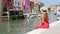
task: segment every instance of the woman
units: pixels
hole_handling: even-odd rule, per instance
[[[49,28],[49,24],[48,19],[49,21],[48,16],[48,12],[47,14],[48,9],[46,7],[42,7],[40,8],[42,15],[41,20],[42,18],[42,24],[40,24],[37,26],[35,26],[35,29],[42,28]]]

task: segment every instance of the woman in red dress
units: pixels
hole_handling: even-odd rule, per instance
[[[41,10],[42,14],[41,18],[42,20],[42,24],[40,24],[34,27],[35,29],[42,28],[49,28],[48,16],[48,12],[47,14],[48,9],[46,7],[42,7]]]

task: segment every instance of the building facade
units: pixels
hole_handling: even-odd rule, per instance
[[[56,4],[58,5],[51,5],[51,11],[57,11],[57,7],[59,7],[60,5],[60,4]]]

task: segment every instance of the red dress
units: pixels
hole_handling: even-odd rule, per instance
[[[49,23],[44,17],[44,22],[43,23],[38,25],[34,27],[35,29],[42,28],[49,28]]]

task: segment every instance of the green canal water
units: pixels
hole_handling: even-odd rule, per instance
[[[39,25],[37,24],[41,24],[41,17],[37,17],[29,19],[29,21],[26,20],[28,19],[25,19],[13,20],[0,23],[0,34],[24,34],[33,30],[34,30],[34,26]],[[49,23],[55,22],[56,20],[57,16],[52,14],[49,14]]]

